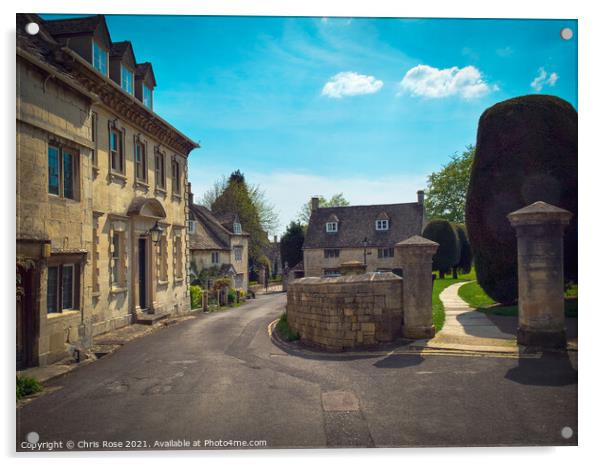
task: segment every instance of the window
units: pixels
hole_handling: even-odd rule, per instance
[[[187,229],[188,229],[188,233],[193,234],[195,233],[195,223],[197,223],[193,220],[188,220]]]
[[[211,255],[211,260],[212,264],[218,264],[219,262],[219,252],[212,252]]]
[[[127,67],[122,64],[121,67],[121,86],[128,94],[133,94],[133,72],[128,69]]]
[[[324,252],[324,258],[338,258],[339,256],[340,250],[338,249],[325,249]]]
[[[97,152],[97,138],[98,120],[98,116],[96,112],[91,112],[91,141],[94,148],[93,148],[91,153],[92,157],[92,167],[98,167]]]
[[[136,178],[137,180],[145,182],[147,181],[147,165],[146,146],[137,135],[134,139],[135,168]]]
[[[174,194],[179,195],[180,193],[180,184],[181,186],[180,177],[180,165],[178,161],[174,158],[172,161],[172,189]]]
[[[233,225],[233,230],[234,234],[240,235],[242,232],[241,224],[237,222],[236,221]]]
[[[149,108],[152,109],[153,105],[152,93],[152,89],[146,85],[143,84],[143,104]]]
[[[168,262],[167,243],[167,239],[166,235],[163,235],[160,240],[159,246],[160,250],[159,254],[160,260],[159,276],[159,280],[163,282],[168,282]]]
[[[330,233],[337,232],[338,230],[338,223],[336,222],[327,222],[326,225],[326,231]]]
[[[182,240],[181,236],[176,236],[174,239],[175,261],[176,261],[175,266],[175,279],[179,279],[183,278],[183,269],[182,264],[183,260],[182,253]]]
[[[125,286],[124,256],[124,247],[125,243],[124,238],[124,232],[120,231],[113,231],[112,241],[111,270],[112,286],[115,287],[121,288]]]
[[[155,179],[156,187],[163,190],[165,189],[165,154],[161,152],[156,149],[155,154]]]
[[[49,266],[47,270],[47,313],[59,313],[65,310],[69,310],[76,309],[78,297],[77,275],[79,268],[77,264],[64,264],[55,266]]]
[[[107,50],[102,47],[97,41],[93,40],[92,55],[92,61],[93,67],[97,69],[100,73],[106,76],[107,74],[107,68],[108,54]]]
[[[235,260],[238,261],[242,261],[243,251],[243,247],[241,246],[235,246],[234,249]]]
[[[379,248],[378,251],[378,258],[390,258],[394,257],[394,248]]]
[[[337,277],[341,275],[339,270],[337,269],[325,269],[324,272],[324,276],[327,277]]]
[[[389,220],[385,219],[386,220],[376,220],[376,230],[379,231],[384,231],[389,229]]]
[[[109,133],[110,165],[111,171],[122,174],[124,174],[124,165],[123,142],[123,132],[116,128],[112,127]]]
[[[70,199],[77,199],[78,183],[78,157],[75,151],[68,149],[50,145],[48,147],[48,193]]]

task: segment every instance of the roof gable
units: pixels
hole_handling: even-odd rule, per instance
[[[136,65],[136,61],[135,56],[133,51],[133,47],[130,41],[122,41],[113,43],[110,51],[110,59],[119,59],[125,64],[133,71],[135,71]]]
[[[78,36],[93,36],[102,41],[110,49],[112,42],[104,15],[96,15],[94,16],[43,21],[46,28],[55,38],[64,38]]]
[[[424,209],[422,204],[416,203],[321,208],[312,212],[307,231],[304,244],[304,249],[319,248],[362,248],[364,239],[367,239],[369,247],[392,247],[397,243],[415,235],[421,235],[424,217]],[[375,220],[383,213],[387,214],[390,227],[386,230],[376,230]],[[338,219],[338,232],[327,232],[324,226],[333,216]]]
[[[146,83],[151,85],[152,88],[156,87],[156,80],[151,62],[143,62],[145,63],[136,64],[135,75],[137,79],[143,79]]]

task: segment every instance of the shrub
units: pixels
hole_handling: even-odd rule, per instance
[[[246,298],[247,294],[247,292],[243,289],[239,289],[239,295],[241,300],[244,300]]]
[[[203,290],[200,286],[196,285],[190,285],[189,287],[190,297],[191,309],[197,309],[202,306]]]
[[[19,400],[26,396],[28,396],[40,392],[42,388],[41,384],[33,378],[29,377],[22,377],[16,376],[16,399]]]
[[[236,302],[236,292],[234,289],[230,289],[227,295],[228,303],[231,304]]]
[[[460,250],[458,236],[455,229],[449,221],[441,219],[434,219],[427,223],[422,235],[426,238],[439,243],[437,251],[433,257],[433,270],[438,270],[441,278],[453,267],[459,262],[460,256]]]
[[[466,226],[473,253],[478,282],[488,295],[500,303],[507,304],[515,302],[518,294],[516,233],[506,217],[509,213],[538,201],[543,201],[570,211],[574,216],[565,233],[565,279],[576,281],[577,277],[577,113],[569,103],[556,97],[543,95],[529,95],[508,100],[497,104],[485,111],[479,121],[476,150],[467,196],[466,213]]]
[[[468,237],[465,226],[461,224],[456,224],[454,225],[458,237],[460,249],[460,255],[458,263],[456,265],[464,274],[468,274],[471,270],[473,258],[472,250],[469,242]]]
[[[283,313],[280,317],[275,329],[278,333],[280,337],[287,341],[291,341],[298,340],[300,337],[298,333],[292,330],[289,326],[286,313]]]

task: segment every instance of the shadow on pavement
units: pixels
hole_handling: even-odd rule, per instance
[[[376,362],[374,366],[378,368],[402,368],[414,366],[421,364],[425,359],[420,355],[394,354]]]
[[[577,372],[573,367],[567,352],[560,353],[544,352],[541,358],[520,358],[516,367],[512,368],[506,373],[505,378],[518,383],[526,385],[545,386],[562,386],[576,384],[578,379]]]

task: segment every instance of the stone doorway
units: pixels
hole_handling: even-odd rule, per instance
[[[35,348],[37,341],[37,321],[35,313],[35,306],[34,271],[33,267],[24,267],[17,264],[16,273],[16,328],[17,332],[16,337],[16,369],[21,370],[35,365]]]
[[[148,308],[148,256],[148,241],[147,237],[139,237],[138,242],[138,291],[138,301],[140,309],[144,311]]]

